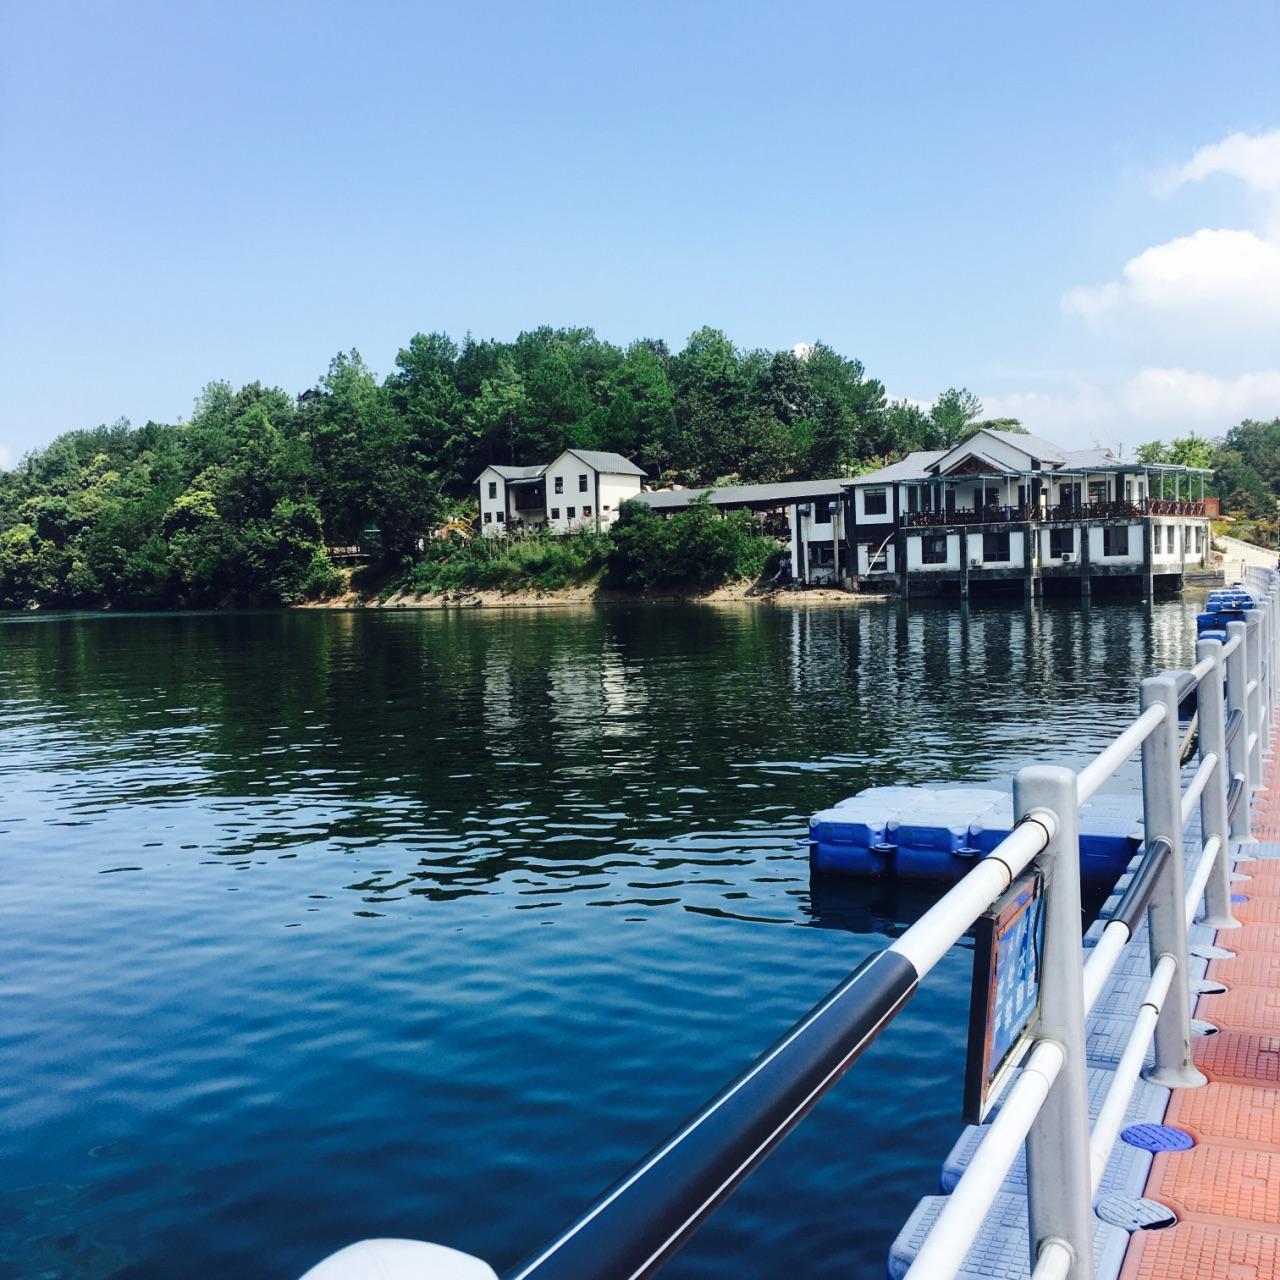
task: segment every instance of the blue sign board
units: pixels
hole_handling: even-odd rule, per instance
[[[1040,966],[1043,949],[1043,878],[1034,869],[1021,875],[998,901],[976,922],[974,963],[965,1090],[964,1117],[967,1123],[983,1123],[1020,1056],[1021,1050],[1038,1026],[1040,993]]]

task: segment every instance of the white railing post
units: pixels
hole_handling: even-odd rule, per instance
[[[1043,1247],[1051,1241],[1063,1242],[1073,1254],[1072,1280],[1091,1280],[1093,1273],[1092,1236],[1093,1229],[1080,925],[1080,879],[1076,774],[1066,768],[1033,765],[1020,771],[1014,782],[1015,813],[1020,820],[1046,809],[1056,817],[1056,831],[1039,860],[1047,880],[1041,972],[1039,1038],[1056,1040],[1064,1049],[1065,1061],[1026,1140],[1031,1264],[1034,1271]]]
[[[1209,658],[1214,666],[1199,683],[1197,693],[1199,756],[1202,762],[1210,755],[1216,756],[1217,765],[1202,794],[1200,804],[1202,843],[1214,836],[1219,838],[1219,852],[1205,889],[1205,923],[1221,929],[1239,927],[1231,912],[1230,875],[1230,836],[1228,814],[1228,763],[1225,728],[1224,669],[1221,644],[1215,640],[1200,640],[1196,647],[1197,663]]]
[[[1246,628],[1247,639],[1246,650],[1246,702],[1248,706],[1248,722],[1247,757],[1249,782],[1252,789],[1260,787],[1262,780],[1261,757],[1261,744],[1264,731],[1261,712],[1261,689],[1260,685],[1262,628],[1260,615],[1257,610],[1253,610],[1247,615]],[[1252,693],[1247,691],[1252,685]]]
[[[1148,1072],[1149,1080],[1172,1088],[1204,1084],[1206,1079],[1192,1063],[1190,1039],[1190,1012],[1184,874],[1184,838],[1181,804],[1177,681],[1168,674],[1145,678],[1141,683],[1141,706],[1144,711],[1155,704],[1165,706],[1165,717],[1142,747],[1142,782],[1145,839],[1149,847],[1156,840],[1166,840],[1172,849],[1149,904],[1151,966],[1154,970],[1162,955],[1170,955],[1176,963],[1176,977],[1155,1029],[1155,1067]]]
[[[1238,641],[1234,650],[1227,658],[1227,711],[1229,716],[1240,713],[1240,725],[1228,748],[1228,785],[1233,786],[1238,778],[1247,790],[1249,769],[1247,755],[1247,744],[1250,731],[1249,723],[1248,700],[1245,696],[1247,663],[1247,628],[1245,622],[1233,621],[1227,624],[1228,643],[1234,640]],[[1238,802],[1230,818],[1230,835],[1236,842],[1251,842],[1250,807],[1247,793]]]

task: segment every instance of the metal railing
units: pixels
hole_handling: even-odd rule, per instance
[[[1121,499],[1078,503],[1065,503],[1047,507],[1042,511],[1033,506],[992,505],[979,508],[913,512],[904,516],[904,526],[910,528],[988,524],[1081,522],[1100,519],[1140,519],[1146,516],[1173,516],[1204,517],[1208,513],[1203,500],[1142,499],[1137,503]]]
[[[1024,870],[1035,863],[1046,881],[1039,1019],[1020,1072],[909,1268],[911,1280],[948,1280],[956,1274],[1025,1142],[1032,1276],[1091,1280],[1094,1200],[1150,1044],[1155,1046],[1148,1080],[1176,1088],[1204,1083],[1192,1057],[1187,932],[1203,901],[1203,924],[1231,929],[1230,859],[1233,847],[1250,840],[1248,798],[1260,775],[1262,744],[1270,741],[1280,657],[1280,575],[1264,570],[1247,581],[1258,602],[1246,621],[1229,623],[1227,640],[1199,639],[1192,669],[1155,675],[1140,681],[1140,715],[1080,772],[1044,764],[1025,767],[1014,778],[1015,826],[1006,838],[887,948],[871,956],[756,1061],[532,1258],[507,1276],[509,1280],[635,1280],[653,1275],[851,1067],[908,1002],[925,976]],[[1081,948],[1078,810],[1139,750],[1145,836],[1140,865],[1094,947]],[[1090,1130],[1086,1077],[1085,1019],[1144,915],[1150,930],[1151,976],[1100,1114]],[[370,1241],[331,1256],[303,1280],[415,1276],[422,1280],[483,1280],[495,1274],[478,1259],[417,1242]],[[1195,690],[1199,765],[1183,788],[1178,705]],[[1198,810],[1200,846],[1184,883],[1184,832]],[[405,1251],[389,1259],[384,1250],[393,1243]]]

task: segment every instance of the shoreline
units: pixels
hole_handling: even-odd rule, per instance
[[[862,603],[882,603],[892,598],[886,593],[859,593],[830,588],[810,588],[803,591],[772,590],[753,593],[754,584],[748,581],[717,587],[709,592],[676,592],[656,593],[609,590],[592,583],[549,591],[527,588],[509,592],[495,589],[461,589],[451,592],[417,594],[401,591],[384,599],[362,596],[353,591],[327,600],[306,602],[293,607],[304,609],[362,610],[366,609],[399,610],[405,609],[436,610],[487,608],[523,609],[608,604],[748,604],[765,606],[782,605],[856,605]]]

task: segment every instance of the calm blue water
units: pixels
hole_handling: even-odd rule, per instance
[[[334,1247],[378,1233],[432,1239],[480,1254],[501,1272],[534,1250],[928,902],[887,888],[811,884],[802,837],[807,813],[868,784],[1004,778],[1034,755],[1081,763],[1136,704],[1136,676],[1190,657],[1193,601],[1155,605],[957,608],[654,607],[465,613],[317,613],[4,618],[0,630],[0,1273],[15,1277],[293,1277]],[[888,1244],[919,1195],[929,1192],[958,1126],[970,955],[957,947],[888,1034],[667,1270],[672,1277],[880,1276]]]

